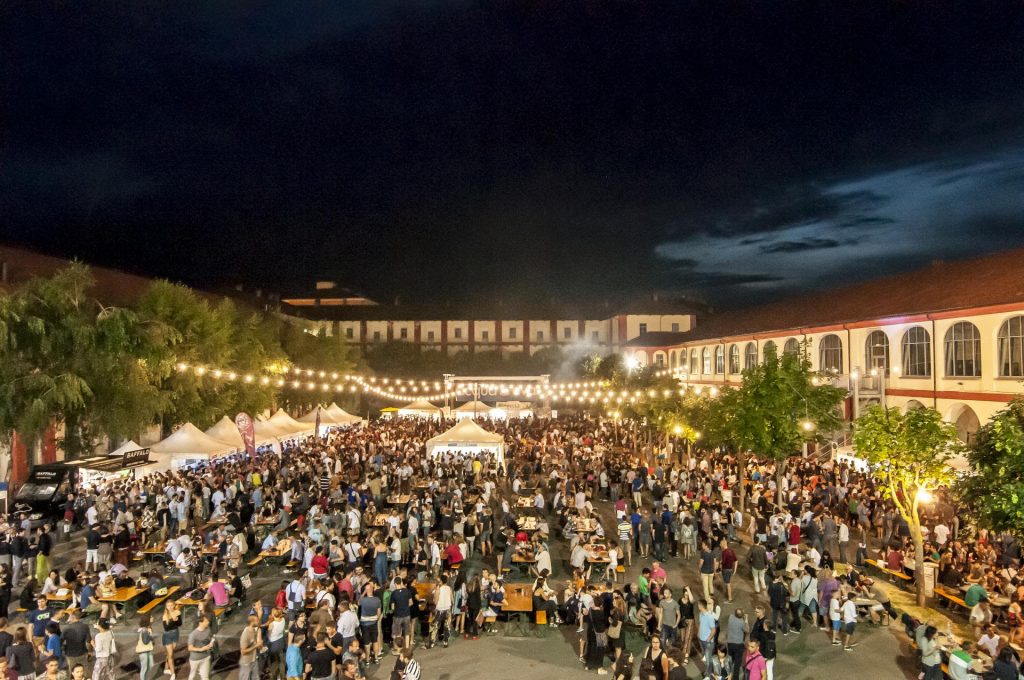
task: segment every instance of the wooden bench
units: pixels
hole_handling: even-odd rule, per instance
[[[935,587],[934,590],[935,595],[945,599],[952,604],[968,609],[966,604],[962,597],[953,592],[940,587]]]
[[[166,593],[163,595],[155,597],[148,603],[137,610],[137,614],[148,614],[152,612],[166,601],[170,597],[180,590],[180,586],[176,585],[168,588]]]
[[[882,563],[877,561],[868,559],[865,562],[891,577],[897,578],[905,582],[911,582],[914,578],[900,571],[895,571],[888,568]]]

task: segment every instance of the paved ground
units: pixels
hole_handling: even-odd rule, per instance
[[[584,670],[575,655],[576,637],[573,626],[563,626],[557,629],[548,629],[543,637],[506,637],[503,633],[482,636],[477,640],[454,639],[449,649],[416,650],[427,680],[512,679],[559,677],[568,680],[596,675]],[[861,678],[873,680],[900,680],[917,678],[916,659],[899,627],[875,627],[861,622],[858,631],[859,645],[850,653],[830,644],[825,633],[805,626],[802,635],[779,636],[775,677],[787,680],[843,678]],[[236,613],[220,629],[218,636],[223,656],[214,666],[214,677],[232,679],[237,676],[237,639],[244,617]],[[678,594],[680,585],[689,584],[696,593],[700,590],[695,563],[671,559],[664,565],[669,574],[669,582]],[[115,627],[124,662],[123,675],[137,674],[137,667],[130,664],[134,655],[135,619]],[[64,569],[68,563],[84,560],[84,543],[80,537],[69,543],[58,546],[52,559],[54,566]],[[753,603],[749,578],[738,577],[734,579],[735,601],[732,605],[722,602],[723,616],[737,605],[752,615]],[[277,570],[264,568],[254,580],[254,592],[265,599],[271,597],[282,576]],[[560,572],[567,545],[560,538],[552,541],[552,556],[556,571],[554,581],[559,584],[566,574]],[[187,670],[180,667],[186,658],[184,639],[193,624],[194,618],[187,618],[177,656],[179,660],[179,677],[185,678]],[[387,678],[394,662],[389,655],[380,667],[369,667],[368,678]],[[893,587],[893,600],[900,612],[910,601],[910,597]],[[636,633],[627,638],[627,643],[638,655],[644,650],[644,641]],[[625,577],[636,580],[645,561],[635,560]],[[688,669],[691,678],[701,678],[699,666],[692,659]],[[945,627],[945,617],[929,610],[929,618]],[[598,509],[602,516],[610,515],[610,503],[601,503]],[[738,550],[742,564],[747,550],[741,546]],[[479,568],[479,559],[472,559],[470,570]],[[157,662],[162,663],[162,652],[157,652]]]

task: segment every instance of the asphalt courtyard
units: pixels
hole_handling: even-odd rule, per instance
[[[596,677],[596,673],[586,671],[576,657],[577,637],[574,626],[544,629],[540,634],[528,627],[529,636],[506,635],[501,623],[497,631],[474,640],[453,637],[450,648],[416,649],[416,656],[422,666],[424,679],[456,680]],[[846,678],[901,680],[917,678],[917,659],[899,625],[877,627],[861,621],[856,632],[857,647],[851,651],[830,644],[826,633],[805,625],[801,634],[779,635],[775,678],[788,680]],[[224,622],[217,634],[221,654],[213,664],[213,678],[237,678],[238,637],[245,617],[238,611]],[[739,606],[753,618],[753,604],[765,601],[763,593],[754,600],[748,569],[744,567],[734,579],[734,604],[724,602],[724,593],[719,592],[723,618]],[[123,664],[119,676],[137,676],[138,667],[134,663],[135,617],[114,626]],[[671,558],[663,565],[669,575],[669,584],[678,594],[681,585],[690,585],[696,594],[701,590],[695,562]],[[284,575],[279,568],[262,568],[256,576],[249,597],[271,600]],[[51,560],[54,566],[64,568],[70,563],[84,561],[84,541],[78,534],[72,541],[58,545]],[[556,571],[551,582],[560,590],[566,576],[562,565],[568,549],[562,538],[552,538],[551,551]],[[187,677],[185,639],[194,624],[194,614],[187,614],[181,641],[177,652],[178,678]],[[388,678],[395,660],[388,654],[381,665],[367,667],[367,678]],[[628,632],[627,646],[639,657],[647,644],[636,630]],[[909,595],[891,585],[892,601],[901,612],[910,599]],[[624,576],[634,582],[643,566],[651,561],[635,560]],[[611,504],[601,501],[597,507],[606,527],[611,527]],[[692,657],[687,670],[690,678],[703,678],[699,664]],[[468,571],[475,571],[484,566],[478,555],[469,561]],[[936,611],[927,611],[930,620],[945,625],[945,617]],[[745,563],[746,545],[737,546],[741,564]],[[16,614],[11,621],[15,627],[24,620]],[[163,653],[157,650],[157,664],[162,663]],[[493,571],[494,561],[487,559]]]

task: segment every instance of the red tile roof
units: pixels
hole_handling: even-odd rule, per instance
[[[700,340],[786,331],[930,313],[971,309],[996,305],[1024,303],[1024,249],[1015,249],[968,260],[936,262],[922,269],[764,305],[710,316],[674,344],[686,344]]]
[[[70,264],[69,260],[42,254],[17,247],[0,245],[0,262],[6,265],[7,281],[6,285],[0,282],[0,290],[16,288],[34,277],[46,277]],[[132,304],[140,298],[153,279],[109,268],[89,265],[95,281],[94,296],[105,303],[124,306]],[[221,296],[213,296],[197,291],[202,296],[219,299]]]

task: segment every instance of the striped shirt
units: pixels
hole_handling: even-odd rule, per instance
[[[403,680],[420,680],[421,673],[419,663],[414,659],[410,659],[405,668],[403,676]]]
[[[630,539],[632,529],[631,524],[628,520],[624,520],[618,524],[618,536],[620,541],[626,541]]]

